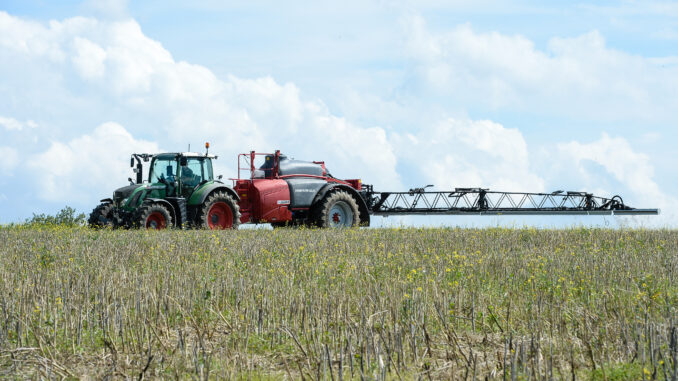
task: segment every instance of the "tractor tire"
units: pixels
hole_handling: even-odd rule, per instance
[[[347,228],[359,226],[360,221],[359,214],[359,209],[355,200],[349,193],[340,190],[328,194],[318,205],[316,211],[316,216],[315,221],[317,226],[321,228]]]
[[[220,191],[216,191],[207,198],[198,212],[196,220],[196,226],[212,230],[237,229],[240,223],[241,216],[237,202],[229,195],[225,192]]]
[[[106,202],[101,204],[94,208],[89,217],[88,221],[88,225],[92,228],[100,228],[113,227],[113,221],[111,218],[112,216],[113,204],[109,202]]]
[[[141,228],[159,230],[165,229],[173,226],[173,222],[172,215],[168,209],[163,205],[159,203],[150,203],[142,205],[138,208],[134,216],[134,225]]]

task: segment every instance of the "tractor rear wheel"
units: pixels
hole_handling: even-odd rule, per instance
[[[226,192],[216,191],[208,197],[198,212],[197,221],[197,225],[206,229],[214,230],[233,229],[237,229],[240,223],[241,216],[237,202],[229,195]]]
[[[113,222],[111,218],[112,216],[113,204],[109,202],[104,202],[93,209],[89,217],[88,221],[88,225],[92,228],[98,228],[113,227]]]
[[[358,206],[354,198],[348,193],[344,191],[335,191],[326,196],[320,203],[317,208],[316,219],[316,224],[322,228],[335,228],[354,227],[359,225],[359,211]]]
[[[151,203],[149,204],[145,204],[139,207],[135,215],[135,223],[142,228],[158,230],[165,229],[173,226],[173,220],[170,211],[163,205],[159,203]]]

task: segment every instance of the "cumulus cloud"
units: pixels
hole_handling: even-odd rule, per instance
[[[585,160],[593,161],[601,165],[618,180],[622,182],[635,192],[647,192],[654,196],[661,194],[658,186],[653,180],[654,170],[650,163],[647,155],[634,152],[627,140],[621,137],[611,137],[604,132],[599,140],[589,143],[583,143],[576,141],[558,144],[558,148],[561,152],[574,159],[574,163],[580,166],[582,173],[586,170],[581,164]]]
[[[108,107],[118,110],[119,124],[132,136],[142,136],[175,150],[183,150],[187,143],[210,140],[214,152],[222,156],[215,169],[229,177],[235,176],[235,155],[252,149],[269,152],[278,148],[301,159],[325,160],[336,176],[369,178],[376,182],[390,186],[399,185],[399,177],[395,169],[397,160],[384,129],[376,126],[364,128],[332,114],[320,99],[304,99],[299,89],[292,83],[281,84],[270,78],[244,79],[233,76],[221,79],[205,67],[175,60],[161,44],[145,35],[136,21],[128,19],[109,21],[87,18],[72,18],[43,25],[31,22],[0,12],[0,33],[0,44],[12,58],[28,57],[43,64],[39,69],[51,70],[54,78],[72,75],[68,84],[56,82],[57,89],[63,94],[69,94],[74,87],[92,96],[88,101],[101,108]],[[92,180],[75,175],[83,171],[116,174],[119,182],[127,177],[112,168],[113,160],[95,160],[85,168],[77,158],[82,153],[80,145],[90,140],[94,143],[101,143],[105,134],[112,134],[110,128],[99,127],[92,133],[75,125],[70,131],[71,140],[57,139],[31,163],[34,170],[48,174],[48,185],[39,195],[45,199],[67,201],[74,193],[86,191],[78,186]],[[117,145],[116,156],[134,151],[134,139],[129,138]],[[74,107],[82,107],[78,98]],[[63,163],[57,168],[52,165],[57,162]],[[90,157],[95,151],[86,151]]]
[[[631,117],[641,120],[666,120],[674,117],[672,110],[678,109],[678,65],[666,65],[666,58],[660,63],[655,59],[637,56],[608,47],[602,35],[595,30],[573,38],[550,38],[545,50],[538,49],[532,41],[521,35],[507,35],[496,32],[479,33],[468,24],[458,25],[448,32],[436,33],[430,31],[422,17],[412,17],[406,24],[408,31],[408,51],[416,67],[417,74],[430,89],[467,105],[482,104],[493,108],[506,109],[518,108],[593,119],[618,120]]]
[[[30,159],[27,164],[36,181],[40,181],[35,188],[38,192],[38,196],[48,201],[62,201],[108,197],[114,189],[122,185],[121,181],[129,176],[129,155],[133,152],[159,152],[158,144],[147,141],[136,139],[123,126],[109,121],[97,127],[90,134],[85,134],[66,143],[58,142],[53,142],[47,150]]]
[[[0,126],[4,128],[5,130],[10,131],[14,131],[16,132],[21,131],[25,128],[33,129],[38,127],[38,125],[34,120],[29,120],[22,122],[16,119],[9,117],[0,116]]]
[[[23,124],[13,118],[9,118],[0,116],[0,126],[2,126],[7,130],[20,130],[23,128]]]
[[[451,189],[455,187],[489,187],[496,190],[515,191],[542,191],[544,186],[542,179],[531,170],[527,145],[520,131],[512,128],[506,128],[500,124],[485,120],[454,119],[450,118],[439,123],[416,134],[395,135],[394,140],[398,155],[412,162],[418,163],[429,182],[441,189]]]
[[[585,143],[574,141],[557,144],[559,153],[567,162],[575,166],[577,172],[589,187],[596,187],[595,183],[600,183],[601,179],[588,164],[594,162],[631,192],[625,200],[634,207],[643,208],[660,208],[663,212],[663,216],[655,222],[660,223],[675,223],[677,217],[675,211],[678,206],[678,201],[661,190],[659,186],[654,179],[654,169],[647,155],[635,151],[626,139],[619,137],[611,137],[604,132],[599,140]]]
[[[106,57],[106,51],[99,46],[86,39],[78,37],[75,37],[73,41],[75,54],[72,58],[73,63],[75,67],[82,76],[87,79],[91,79],[100,78],[104,75],[105,71],[104,61]]]

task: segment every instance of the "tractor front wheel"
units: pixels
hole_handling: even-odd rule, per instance
[[[98,228],[113,227],[113,222],[111,218],[112,216],[113,204],[109,202],[104,202],[93,209],[89,217],[88,221],[88,225],[92,228]]]
[[[231,196],[224,192],[217,191],[209,196],[200,209],[197,218],[197,225],[206,229],[216,230],[231,229],[237,229],[240,223],[240,219],[241,215],[239,210],[239,206]]]
[[[335,191],[325,197],[318,206],[316,217],[316,224],[322,228],[335,228],[354,227],[359,225],[359,211],[358,206],[355,200],[350,194],[345,191]]]
[[[135,221],[138,226],[142,228],[158,230],[165,229],[172,226],[173,222],[171,213],[165,206],[159,203],[149,203],[151,204],[142,205],[137,211]]]

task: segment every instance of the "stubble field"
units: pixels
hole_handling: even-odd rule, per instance
[[[81,228],[13,226],[0,228],[0,378],[52,378],[311,379],[573,379],[676,379],[678,346],[678,230],[611,230],[576,228],[565,230],[506,229],[402,229],[187,231],[98,231]]]

